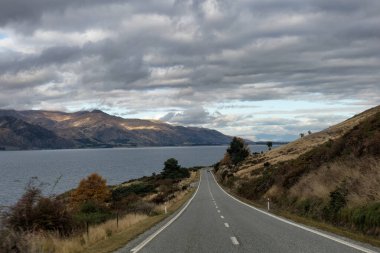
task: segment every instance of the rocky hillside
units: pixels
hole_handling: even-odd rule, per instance
[[[230,143],[231,138],[217,131],[203,128],[176,126],[153,120],[127,119],[110,115],[98,110],[70,113],[47,111],[26,111],[0,110],[0,117],[4,122],[0,127],[0,147],[7,149],[30,149],[53,148],[68,148],[142,146],[164,146],[187,145],[218,145]]]
[[[284,210],[304,216],[342,226],[380,237],[380,107],[376,107],[335,126],[318,133],[305,137],[262,155],[253,155],[237,166],[228,167],[222,165],[217,168],[217,173],[224,184],[243,197],[260,203],[265,201],[269,196],[276,210]]]

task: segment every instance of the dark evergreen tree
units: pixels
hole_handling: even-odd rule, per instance
[[[268,150],[271,150],[273,145],[274,144],[270,141],[267,142]]]
[[[244,160],[250,153],[248,146],[246,144],[243,139],[238,137],[234,137],[230,144],[229,148],[227,149],[227,153],[228,153],[232,161],[232,163],[236,165],[238,163]]]
[[[190,175],[189,171],[185,168],[181,168],[181,166],[179,165],[177,160],[173,158],[171,158],[164,162],[164,168],[161,174],[163,178],[178,179],[183,178],[191,176]]]

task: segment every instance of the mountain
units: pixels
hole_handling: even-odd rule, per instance
[[[37,125],[33,125],[26,122],[20,119],[9,116],[0,116],[0,146],[4,149],[8,147],[14,148],[16,147],[20,149],[45,148],[66,148],[70,147],[73,143],[58,136],[55,133]]]
[[[271,199],[274,210],[285,210],[291,213],[356,230],[366,234],[376,236],[380,236],[380,105],[318,133],[312,134],[263,154],[252,155],[240,164],[233,166],[220,165],[216,169],[220,180],[238,195],[263,205],[267,198]]]
[[[26,111],[4,110],[0,110],[0,118],[2,123],[0,126],[0,147],[7,149],[29,149],[74,148],[117,147],[140,146],[168,146],[191,145],[220,145],[229,143],[232,138],[217,131],[204,128],[177,126],[154,120],[126,119],[110,115],[98,110],[69,113],[54,111],[44,111],[32,110]]]

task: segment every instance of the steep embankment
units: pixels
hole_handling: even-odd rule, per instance
[[[368,234],[379,236],[380,230],[380,107],[376,107],[344,122],[319,133],[311,135],[262,155],[254,155],[239,165],[233,168],[219,167],[218,174],[225,184],[229,186],[238,194],[246,198],[260,202],[268,197],[272,200],[274,207],[309,217],[356,229]]]
[[[58,141],[55,145],[43,145],[45,142],[39,140],[39,135],[30,135],[30,140],[27,145],[22,141],[23,137],[18,135],[18,131],[12,128],[14,125],[8,125],[8,133],[3,129],[0,133],[0,147],[9,147],[9,142],[11,142],[13,148],[23,149],[38,148],[70,148],[103,147],[138,146],[163,146],[186,145],[216,145],[227,144],[232,138],[217,131],[203,128],[176,126],[159,121],[154,120],[126,119],[110,115],[98,110],[69,113],[49,111],[26,111],[0,110],[0,117],[11,117],[28,124],[28,128],[34,128],[44,132],[47,134],[54,135],[63,140],[65,145],[60,146]],[[9,130],[15,134],[8,135]],[[41,137],[46,137],[42,133]],[[33,145],[36,143],[41,143],[38,145]]]

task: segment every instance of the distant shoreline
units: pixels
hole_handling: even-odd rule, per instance
[[[79,148],[81,147],[75,148],[66,148],[58,149],[60,148],[44,149],[46,148],[38,149],[24,149],[10,148],[0,147],[0,152],[13,151],[40,151],[71,150],[93,150],[100,149],[98,150],[105,149],[128,149],[149,148],[162,148],[183,147],[202,147],[225,146],[229,146],[229,142],[224,144],[205,144],[183,145],[178,145],[156,146],[145,146],[141,145],[137,146],[121,146],[99,147],[87,147]],[[266,142],[251,142],[253,143],[248,143],[248,145],[267,145]],[[284,145],[290,143],[288,142],[272,142],[273,145]]]

